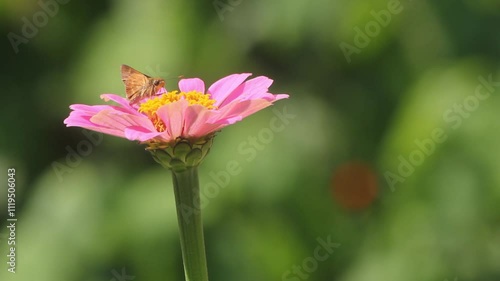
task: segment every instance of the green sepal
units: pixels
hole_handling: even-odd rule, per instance
[[[198,166],[203,160],[209,152],[212,145],[215,134],[210,135],[196,140],[182,139],[177,139],[173,144],[149,143],[147,149],[152,155],[153,159],[164,167],[176,172],[183,171],[189,168]]]

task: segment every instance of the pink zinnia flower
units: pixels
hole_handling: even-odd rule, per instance
[[[154,96],[146,98],[136,104],[123,97],[112,94],[104,94],[100,97],[106,101],[115,101],[117,105],[91,105],[75,104],[70,106],[71,114],[63,121],[68,127],[76,126],[144,143],[155,160],[163,166],[171,170],[172,174],[179,227],[183,263],[186,280],[208,281],[208,276],[201,216],[200,191],[197,168],[209,151],[216,132],[229,125],[233,124],[281,99],[288,98],[286,94],[275,95],[267,92],[273,81],[267,77],[261,76],[245,81],[251,74],[243,73],[228,76],[217,81],[206,90],[204,82],[197,78],[179,80],[179,91],[168,92],[163,88]]]
[[[182,140],[191,143],[195,143],[201,139],[211,138],[215,132],[229,125],[233,124],[281,99],[288,98],[286,94],[275,95],[268,92],[273,80],[263,76],[244,81],[252,74],[248,73],[230,75],[219,80],[210,86],[206,92],[204,82],[199,78],[183,79],[179,81],[179,91],[168,92],[163,91],[137,105],[130,105],[128,100],[123,97],[112,94],[104,94],[100,97],[105,101],[112,100],[119,105],[96,105],[92,106],[80,104],[71,105],[72,113],[63,121],[68,127],[76,126],[136,141],[147,144],[149,149],[165,148],[174,145]]]

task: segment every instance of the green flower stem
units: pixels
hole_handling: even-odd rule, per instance
[[[175,197],[180,235],[181,247],[186,281],[208,281],[208,276],[205,251],[203,229],[200,206],[199,185],[197,167],[189,167],[185,170],[181,171],[172,171]]]

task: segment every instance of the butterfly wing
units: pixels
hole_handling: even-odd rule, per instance
[[[131,104],[135,103],[145,96],[144,95],[147,90],[148,86],[150,83],[150,77],[136,70],[131,67],[126,65],[122,65],[121,69],[122,79],[125,85],[126,95],[129,100]]]
[[[130,78],[131,75],[136,74],[142,75],[148,78],[150,78],[150,76],[146,75],[127,65],[122,65],[121,68],[122,81],[125,83],[128,78]]]

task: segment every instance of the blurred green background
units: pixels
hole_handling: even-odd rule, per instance
[[[0,165],[2,173],[1,193],[0,280],[184,280],[170,173],[155,163],[143,147],[123,139],[95,134],[89,139],[80,128],[66,128],[63,124],[72,103],[100,104],[100,93],[125,94],[119,71],[121,64],[128,64],[145,73],[167,77],[201,77],[207,85],[230,73],[249,72],[274,78],[272,93],[290,93],[290,97],[224,130],[216,137],[214,147],[200,170],[209,272],[211,280],[246,280],[437,281],[450,280],[500,281],[500,4],[497,0],[425,1],[396,0],[289,1],[101,1],[51,0],[31,1],[1,0],[0,9],[2,109]],[[17,198],[16,274],[7,271],[7,168],[16,168]],[[228,163],[238,163],[238,173],[221,184]],[[334,251],[321,250],[321,240],[336,243]],[[168,79],[166,88],[175,90],[177,79]],[[77,158],[70,151],[86,151]],[[323,252],[319,261],[316,248]],[[278,131],[270,122],[281,125]]]

